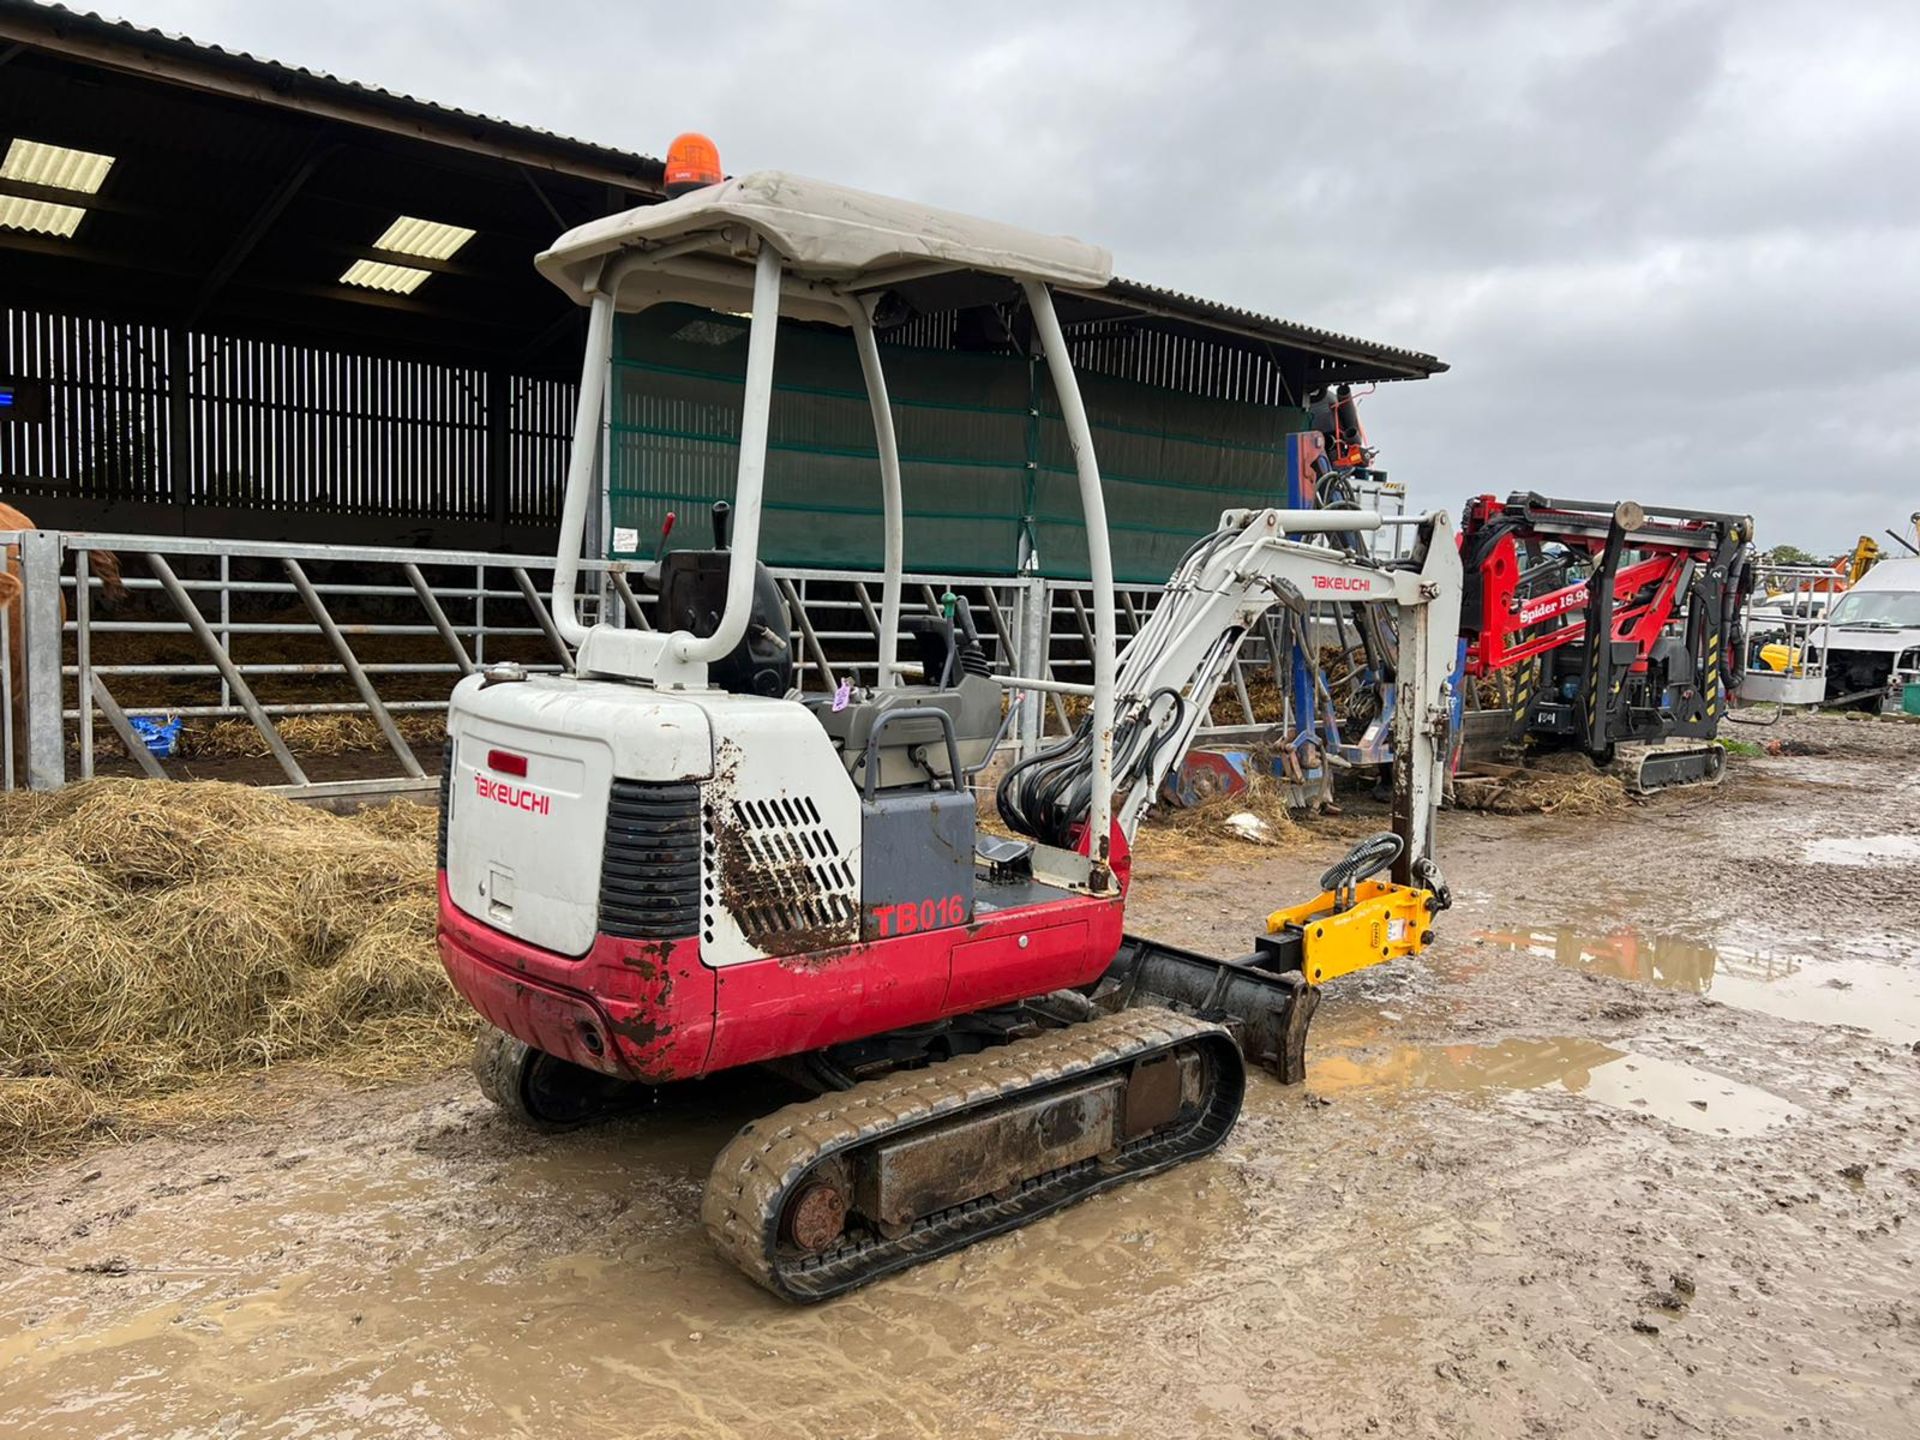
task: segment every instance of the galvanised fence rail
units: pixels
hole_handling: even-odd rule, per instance
[[[5,733],[5,785],[50,788],[94,774],[103,731],[151,778],[171,778],[173,768],[142,735],[142,722],[249,721],[287,790],[316,797],[422,786],[434,756],[417,754],[402,717],[442,712],[458,678],[499,659],[551,674],[573,665],[546,605],[554,559],[543,556],[35,530],[0,534],[0,545],[20,583],[19,615],[0,628],[0,727]],[[905,576],[902,619],[938,613],[961,597],[994,669],[1073,683],[1090,679],[1091,619],[1085,585],[1036,577],[998,579],[918,573]],[[866,571],[780,567],[773,571],[794,631],[799,685],[810,691],[872,682],[877,671],[880,576]],[[391,760],[375,774],[316,782],[280,731],[289,719],[317,714],[370,717]],[[1238,717],[1208,734],[1248,738],[1287,723],[1275,688],[1247,685],[1272,669],[1273,648],[1259,635],[1249,637],[1222,708]],[[1075,723],[1074,701],[1058,692],[1014,691],[1007,746],[1024,755]],[[647,627],[649,609],[624,563],[586,562],[590,600],[610,623]],[[1120,592],[1121,643],[1150,615],[1160,587],[1132,584]],[[110,607],[96,555],[112,555],[125,579],[126,598]]]

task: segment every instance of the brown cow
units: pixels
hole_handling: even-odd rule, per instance
[[[0,566],[0,624],[4,624],[8,648],[6,656],[11,715],[7,738],[13,752],[14,783],[25,788],[25,694],[23,582],[15,572],[18,568],[17,547],[9,546]],[[4,765],[0,763],[0,777],[4,777]]]
[[[15,785],[24,787],[26,780],[26,707],[23,583],[19,576],[20,564],[18,545],[5,546],[4,566],[0,566],[0,614],[4,615],[9,638],[8,659],[12,700],[12,735],[15,763]],[[119,604],[127,594],[117,556],[108,550],[89,551],[90,570],[101,579],[104,602],[110,606]],[[13,506],[0,502],[0,532],[24,531],[38,528],[30,518]],[[62,601],[62,620],[66,616]]]

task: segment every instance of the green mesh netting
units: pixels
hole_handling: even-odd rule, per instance
[[[882,346],[902,463],[907,567],[939,573],[1014,575],[1025,523],[1045,574],[1085,576],[1086,546],[1071,455],[1043,367],[1036,378],[1024,357]],[[709,544],[708,508],[732,496],[747,344],[747,321],[685,306],[662,306],[620,320],[615,337],[610,492],[613,530],[634,532],[614,556],[650,558],[667,511],[678,513],[673,545]],[[1192,538],[1212,529],[1221,508],[1271,501],[1285,490],[1282,436],[1305,426],[1304,412],[1208,400],[1129,382],[1081,376],[1105,483],[1116,575],[1123,580],[1161,580]],[[882,543],[879,479],[871,415],[853,342],[845,333],[783,322],[777,342],[761,555],[770,564],[873,569],[880,564]]]
[[[1163,581],[1194,539],[1213,531],[1223,509],[1285,503],[1285,436],[1307,428],[1306,411],[1208,399],[1140,383],[1083,373],[1079,377],[1101,471],[1116,578],[1142,582]],[[1056,399],[1042,372],[1037,401],[1041,416],[1033,507],[1034,539],[1046,575],[1084,579],[1088,573],[1085,530],[1071,450]]]

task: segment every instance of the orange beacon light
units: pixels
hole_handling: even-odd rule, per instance
[[[677,136],[669,146],[665,163],[664,186],[669,199],[695,190],[720,183],[724,178],[715,144],[705,135],[689,132]]]

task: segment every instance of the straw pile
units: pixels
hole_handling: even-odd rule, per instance
[[[161,1106],[174,1119],[195,1114],[189,1087],[247,1070],[300,1059],[365,1078],[419,1071],[457,1056],[470,1017],[444,977],[435,955],[434,811],[402,803],[342,818],[241,786],[97,779],[49,793],[0,798],[0,1156],[70,1143],[89,1131],[137,1133]]]
[[[1270,762],[1258,758],[1249,768],[1249,785],[1239,794],[1211,796],[1194,806],[1180,807],[1158,802],[1136,835],[1135,850],[1157,862],[1187,863],[1217,862],[1230,857],[1220,854],[1220,845],[1284,846],[1296,842],[1305,833],[1290,811],[1279,781],[1273,776]],[[1230,818],[1250,814],[1261,823],[1254,835],[1228,823]]]
[[[1488,766],[1486,775],[1457,775],[1453,782],[1454,801],[1460,808],[1498,814],[1542,813],[1577,816],[1602,814],[1621,808],[1628,802],[1625,787],[1620,777],[1597,768],[1586,756],[1574,751],[1559,751],[1533,757],[1527,766]]]
[[[290,715],[276,720],[276,727],[289,749],[299,755],[322,756],[385,751],[388,747],[384,734],[371,715],[344,713]],[[263,735],[249,719],[231,719],[184,727],[176,753],[189,757],[265,757],[271,753]],[[415,749],[439,745],[446,737],[444,716],[436,713],[399,712],[393,718],[404,739]]]

